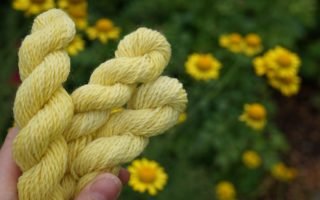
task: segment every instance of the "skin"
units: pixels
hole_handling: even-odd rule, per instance
[[[17,185],[18,179],[21,174],[21,172],[13,159],[12,152],[12,144],[15,137],[18,133],[18,128],[11,128],[8,133],[6,138],[0,150],[0,195],[2,200],[18,200],[17,189]],[[117,200],[121,192],[122,186],[128,182],[129,178],[129,173],[126,169],[121,169],[118,177],[114,175],[109,173],[105,173],[98,176],[82,190],[75,200]]]

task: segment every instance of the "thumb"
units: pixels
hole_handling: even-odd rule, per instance
[[[1,199],[18,199],[17,194],[17,187],[18,177],[19,177],[21,173],[18,167],[13,159],[12,152],[12,144],[14,139],[18,133],[18,129],[16,128],[11,128],[7,136],[3,145],[0,150],[0,193]]]
[[[75,200],[116,200],[121,192],[122,184],[119,178],[109,173],[105,173],[98,176],[94,179],[92,183],[91,183],[85,187]]]

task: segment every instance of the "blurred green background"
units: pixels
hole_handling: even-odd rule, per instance
[[[309,183],[300,172],[304,170],[305,165],[299,165],[299,158],[290,156],[293,152],[303,151],[293,145],[292,141],[303,141],[304,130],[311,130],[320,135],[319,121],[312,124],[313,128],[304,126],[303,120],[319,119],[320,112],[320,68],[318,64],[320,60],[320,13],[318,0],[284,0],[280,1],[254,0],[201,0],[197,1],[177,0],[155,0],[151,1],[137,0],[106,0],[102,1],[87,1],[88,9],[85,17],[88,21],[88,26],[93,26],[99,18],[108,18],[121,29],[119,39],[102,43],[98,40],[90,40],[85,30],[78,30],[85,42],[84,50],[71,57],[72,67],[70,76],[65,86],[69,92],[82,85],[86,84],[92,71],[101,63],[113,57],[118,42],[124,36],[142,26],[157,30],[164,34],[172,46],[172,58],[164,74],[180,79],[188,93],[187,119],[159,137],[153,138],[142,156],[156,161],[163,166],[169,177],[167,185],[154,197],[133,191],[130,187],[126,187],[120,199],[223,199],[216,194],[216,185],[223,181],[233,183],[237,199],[311,199],[319,189],[319,184],[300,188],[299,196],[292,188]],[[253,58],[237,53],[232,53],[218,44],[220,35],[236,32],[242,35],[253,33],[260,35],[263,46],[263,53],[279,44],[300,56],[302,64],[299,75],[302,79],[301,92],[295,96],[285,97],[270,87],[265,79],[257,76],[254,71],[252,62]],[[12,7],[12,1],[3,0],[0,7],[0,56],[1,60],[0,81],[0,140],[4,140],[7,130],[13,123],[12,110],[15,93],[19,84],[18,75],[17,54],[21,41],[30,31],[34,15],[28,16]],[[194,53],[211,53],[222,63],[219,79],[200,82],[186,73],[185,64],[189,55]],[[267,112],[267,124],[263,131],[258,133],[239,120],[244,104],[256,102],[263,104]],[[281,181],[271,175],[272,167],[279,162],[297,168],[298,175],[295,181]],[[247,150],[253,150],[260,155],[263,164],[255,169],[250,169],[242,162],[242,153]],[[320,141],[316,134],[306,145]],[[289,132],[300,126],[300,132],[292,136]],[[309,108],[303,116],[299,114],[304,107]],[[307,157],[314,154],[306,152],[300,154]],[[294,121],[295,116],[303,121]],[[290,139],[291,136],[298,139]]]

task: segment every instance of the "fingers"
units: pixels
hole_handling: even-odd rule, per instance
[[[18,133],[18,128],[11,128],[0,151],[0,183],[6,183],[4,184],[0,184],[0,196],[4,197],[4,200],[11,199],[9,200],[14,200],[18,199],[17,196],[17,187],[16,187],[18,179],[21,173],[18,167],[15,163],[12,156],[12,144],[15,137]],[[111,174],[107,173],[100,175],[80,193],[76,200],[116,200],[120,193],[122,188],[122,184],[126,184],[128,181],[130,176],[128,171],[122,168],[119,173],[119,178]]]
[[[85,187],[75,200],[116,200],[118,197],[120,193],[122,188],[122,184],[119,178],[109,173],[104,173],[106,174],[102,174],[95,178],[95,179],[92,183]]]
[[[0,184],[0,196],[4,197],[6,199],[17,199],[17,186],[18,177],[19,177],[21,173],[18,167],[15,163],[12,156],[12,144],[14,139],[18,132],[18,128],[11,128],[8,133],[8,134],[0,151],[0,183],[4,183],[5,184]]]
[[[119,173],[119,177],[123,185],[128,183],[130,176],[130,174],[127,170],[122,168]]]

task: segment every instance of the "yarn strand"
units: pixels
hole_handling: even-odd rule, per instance
[[[19,51],[19,69],[22,80],[23,81],[17,92],[14,104],[14,115],[15,121],[20,130],[14,142],[13,151],[14,158],[23,173],[18,182],[18,194],[20,200],[24,200],[63,199],[60,182],[65,172],[67,164],[67,145],[65,140],[62,135],[65,129],[70,123],[73,116],[73,106],[72,99],[62,87],[62,83],[66,81],[70,70],[70,63],[69,58],[64,49],[73,38],[75,33],[75,27],[73,21],[63,12],[57,9],[53,9],[38,16],[34,22],[31,33],[23,41]]]
[[[90,143],[95,136],[95,132],[107,122],[111,109],[124,106],[130,100],[136,84],[152,81],[160,75],[168,63],[171,53],[170,45],[160,33],[146,28],[141,28],[125,37],[119,44],[116,53],[116,57],[105,62],[95,69],[90,78],[89,83],[77,89],[71,94],[75,109],[75,115],[70,126],[64,134],[67,141],[69,149],[68,160],[68,167],[69,169],[82,150]],[[67,173],[62,183],[64,186],[65,199],[69,199],[73,197],[75,193],[74,189],[80,177]]]

